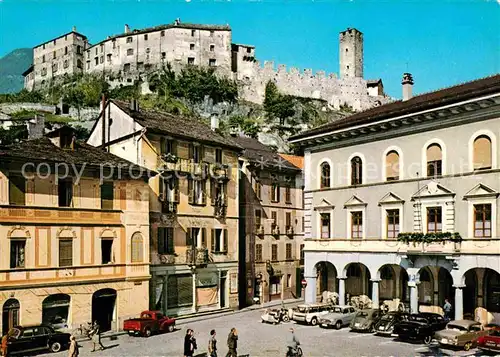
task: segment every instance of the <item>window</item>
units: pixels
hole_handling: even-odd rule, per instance
[[[158,234],[158,253],[161,254],[174,254],[175,251],[174,246],[174,228],[172,227],[158,227],[157,236]]]
[[[255,224],[257,229],[261,226],[262,222],[262,211],[260,209],[256,209],[255,212]]]
[[[100,56],[99,60],[100,64],[104,63],[104,56]]]
[[[305,254],[304,249],[305,245],[304,244],[300,244],[300,265],[303,265],[304,263]]]
[[[194,300],[193,291],[193,276],[190,274],[184,274],[180,275],[169,275],[167,279],[167,306],[170,308],[186,306],[187,307],[192,305]]]
[[[216,66],[216,59],[209,59],[209,66],[212,67]]]
[[[69,47],[65,46],[65,55],[69,54],[68,53],[68,48]]]
[[[212,229],[212,235],[211,250],[214,252],[227,252],[228,248],[228,234],[226,229]]]
[[[165,35],[165,31],[161,31],[160,35],[162,36],[160,37],[164,37]]]
[[[251,53],[252,49],[249,47],[246,48],[247,53]]]
[[[386,180],[389,181],[399,180],[399,154],[395,151],[390,151],[386,156]]]
[[[278,261],[278,245],[276,244],[272,244],[271,259],[273,261]]]
[[[442,208],[440,207],[428,207],[427,210],[427,232],[431,233],[442,232]]]
[[[144,40],[147,41],[148,39],[148,34],[145,34],[144,36]]]
[[[116,49],[116,41],[114,38],[112,41],[112,48],[115,49]]]
[[[57,55],[56,57],[56,51],[53,51],[53,59],[56,59]]]
[[[149,54],[150,52],[150,48],[146,48],[146,53]]]
[[[132,56],[134,52],[133,49],[129,48],[128,50],[127,48],[127,56]]]
[[[72,266],[73,247],[73,243],[72,239],[60,239],[59,242],[59,266],[61,267]]]
[[[104,44],[101,44],[100,47],[100,52],[103,53],[104,51]]]
[[[112,263],[112,253],[113,239],[101,239],[101,260],[102,264],[107,264]]]
[[[206,197],[205,190],[206,184],[205,180],[200,180],[188,179],[188,183],[189,201],[190,204],[201,205],[205,205],[206,203]]]
[[[111,63],[112,59],[112,55],[111,54],[107,54],[107,62],[110,63]]]
[[[87,53],[87,59],[90,59],[90,50],[89,50],[85,53]]]
[[[123,72],[124,71],[126,73],[130,72],[131,65],[128,63],[124,64]]]
[[[362,162],[361,158],[356,156],[351,161],[351,185],[359,185],[363,183],[362,176]]]
[[[222,164],[222,149],[215,149],[215,159],[216,163]]]
[[[262,248],[262,244],[256,244],[255,249],[256,249],[255,254],[255,261],[257,262],[261,262],[263,261]]]
[[[186,234],[186,246],[190,247],[205,248],[207,247],[206,240],[206,229],[204,228],[199,228],[195,227],[197,228],[188,228]]]
[[[132,235],[131,242],[131,261],[134,262],[142,262],[144,258],[143,257],[143,237],[141,233],[135,233]]]
[[[98,53],[98,49],[96,46],[95,51],[95,55],[99,54]]]
[[[225,207],[227,202],[226,201],[226,196],[227,186],[224,182],[220,182],[214,179],[210,181],[211,186],[210,190],[211,198],[211,205],[218,207]]]
[[[19,175],[9,175],[9,205],[23,206],[25,205],[26,185],[26,180],[23,176]]]
[[[15,240],[11,240],[10,243],[11,247],[10,258],[10,268],[24,268],[25,266],[25,252],[26,240],[24,239],[17,239]]]
[[[280,198],[280,188],[279,184],[275,183],[274,183],[270,186],[271,192],[271,201],[274,202],[279,202]]]
[[[272,223],[273,229],[277,224],[277,213],[276,211],[272,211],[271,214]]]
[[[272,295],[277,295],[281,294],[281,277],[279,276],[271,276],[269,280],[270,280],[269,287],[269,294]]]
[[[473,165],[474,170],[491,169],[492,167],[492,145],[491,141],[489,137],[484,135],[481,135],[474,140],[473,153],[473,159],[474,167]]]
[[[328,239],[331,237],[331,233],[330,229],[331,225],[330,222],[331,220],[330,213],[320,213],[321,227],[321,238],[324,239]]]
[[[190,50],[194,50],[195,48],[195,44],[190,44]]]
[[[176,144],[174,140],[162,137],[160,141],[160,151],[161,155],[169,154],[176,155]]]
[[[191,145],[189,146],[190,150],[190,154],[189,156],[191,160],[195,163],[201,163],[203,155],[202,148],[201,146],[197,145]]]
[[[90,61],[87,61],[87,70],[90,69]]]
[[[99,58],[97,57],[95,57],[94,61],[95,59],[95,65],[98,65],[99,63]]]
[[[387,238],[392,239],[397,238],[398,235],[400,230],[400,222],[399,209],[389,209],[391,210],[386,210],[387,220]]]
[[[166,59],[166,52],[162,52],[161,55],[161,57],[163,60]]]
[[[56,40],[57,39],[53,40],[53,45],[56,45]]]
[[[291,188],[290,186],[286,186],[285,189],[285,203],[291,203]]]
[[[127,37],[126,42],[127,43],[132,43],[133,42],[133,38],[131,37]]]
[[[41,73],[42,76],[46,76],[47,72],[47,69],[46,68],[42,68]]]
[[[195,30],[191,30],[191,36],[194,37],[195,35]]]
[[[214,35],[214,30],[210,30],[210,37],[213,37]]]
[[[287,243],[286,246],[286,258],[284,259],[288,260],[292,260],[293,259],[292,256],[292,245],[291,243]]]
[[[292,284],[292,276],[291,274],[287,274],[287,278],[286,285],[287,288],[290,288]]]
[[[326,162],[325,162],[321,164],[321,179],[320,188],[329,188],[331,184],[330,178],[331,176],[330,165]]]
[[[210,52],[214,52],[215,50],[215,45],[210,45],[209,50],[210,48]]]
[[[291,217],[291,212],[286,212],[285,215],[286,229],[292,228]]]
[[[45,55],[43,55],[42,58],[42,63],[45,63]]]
[[[427,156],[427,176],[432,177],[438,176],[442,175],[442,150],[440,145],[436,144],[432,144],[428,146],[426,154]]]
[[[363,221],[362,212],[360,211],[354,211],[356,212],[351,212],[351,238],[358,239],[364,238],[363,237]]]
[[[479,238],[491,238],[492,234],[492,229],[491,220],[492,212],[491,214],[492,209],[491,204],[475,204],[474,207],[474,237]]]
[[[63,66],[64,68],[68,68],[69,65],[68,60],[64,60]]]
[[[258,200],[259,199],[260,201],[261,197],[261,183],[259,181],[255,181],[255,189],[254,187],[255,194]]]
[[[73,184],[72,180],[59,179],[58,184],[58,197],[59,207],[71,207],[72,205],[73,191]]]
[[[188,64],[193,65],[195,62],[195,58],[193,57],[188,57],[188,62],[187,62]]]

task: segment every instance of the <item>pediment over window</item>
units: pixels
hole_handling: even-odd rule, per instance
[[[344,208],[350,207],[354,207],[365,206],[368,204],[366,203],[355,195],[354,195],[344,204]]]
[[[319,204],[314,207],[314,210],[327,210],[334,209],[334,205],[331,204],[328,200],[324,199],[322,199],[322,200]]]
[[[473,198],[494,197],[494,198],[498,197],[499,193],[493,189],[485,185],[480,183],[473,188],[464,195],[465,200]]]
[[[404,200],[392,192],[388,192],[379,202],[379,205],[387,204],[402,203],[400,204],[404,203]]]
[[[417,198],[436,197],[454,196],[456,194],[434,181],[432,181],[428,183],[428,184],[424,186],[414,194],[413,193],[412,200],[413,200]]]

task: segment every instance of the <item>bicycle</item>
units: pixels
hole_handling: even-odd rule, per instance
[[[303,355],[302,349],[299,347],[296,348],[296,352],[295,350],[294,352],[292,347],[288,347],[288,351],[287,352],[286,357],[302,357]]]

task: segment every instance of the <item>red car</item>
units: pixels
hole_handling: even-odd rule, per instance
[[[494,327],[490,330],[490,334],[486,336],[480,337],[477,342],[478,348],[484,351],[491,352],[500,352],[500,327]]]
[[[129,319],[124,321],[124,325],[123,330],[128,332],[129,335],[140,335],[146,337],[150,337],[153,333],[170,332],[174,331],[175,327],[175,319],[165,316],[159,311],[148,311],[150,310],[141,312],[140,318]]]

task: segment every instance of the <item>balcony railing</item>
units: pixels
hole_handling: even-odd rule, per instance
[[[255,228],[255,233],[260,236],[264,235],[264,227],[262,225],[258,224],[257,224]]]
[[[162,213],[177,213],[177,202],[162,201]]]
[[[164,155],[157,158],[157,167],[159,171],[168,172],[176,172],[184,174],[191,174],[196,176],[209,177],[216,179],[226,180],[230,178],[230,168],[226,165],[216,163],[202,162],[197,163],[190,159],[179,158],[172,155]]]
[[[121,211],[111,210],[89,209],[70,208],[48,207],[16,206],[0,206],[0,223],[38,223],[42,224],[49,223],[73,223],[93,225],[117,225],[121,224]]]
[[[186,251],[186,261],[188,265],[193,266],[206,266],[209,262],[209,260],[208,249],[204,248],[191,248]]]
[[[272,235],[276,236],[277,238],[280,234],[280,231],[279,226],[275,225],[273,225],[271,231]]]
[[[292,226],[287,226],[286,229],[286,234],[289,236],[293,236],[294,232],[294,230]]]
[[[214,215],[217,217],[225,217],[227,212],[227,206],[222,202],[220,203],[215,205],[214,208]]]

